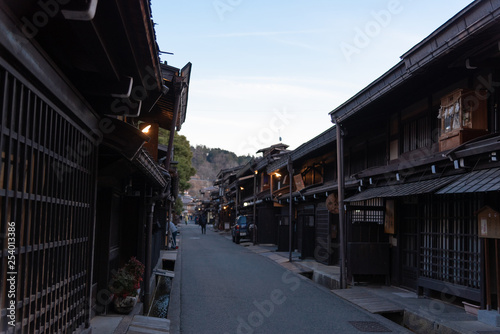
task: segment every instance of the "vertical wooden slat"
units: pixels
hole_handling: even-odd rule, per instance
[[[81,242],[82,248],[82,253],[83,260],[81,263],[81,271],[88,273],[88,250],[89,242]],[[83,207],[80,209],[86,213],[82,217],[82,225],[81,237],[89,236],[88,223],[89,225],[89,218],[88,213],[86,208]],[[85,184],[84,193],[87,194],[89,190],[90,183],[86,181],[86,171],[82,170],[78,172],[77,181],[81,184]],[[87,290],[90,285],[91,281],[86,282],[82,280],[80,284],[85,285],[81,292],[81,300],[88,300]],[[80,312],[80,316],[83,322],[85,322],[87,313],[86,303],[81,303],[79,308]],[[76,147],[86,147],[85,143],[87,140],[80,132],[78,137],[79,137]],[[80,149],[79,153],[83,163],[84,162],[87,162],[87,156],[81,154],[84,152]],[[83,165],[87,165],[86,163]]]
[[[474,259],[475,267],[476,279],[478,289],[481,285],[481,281],[482,277],[481,273],[482,269],[481,246],[481,242],[477,233],[478,232],[474,232],[475,236],[474,241],[475,239],[475,247],[474,249],[476,250]],[[478,231],[478,225],[477,216],[474,215],[474,222],[473,231]],[[479,202],[476,207],[480,207]]]
[[[467,241],[473,238],[466,238],[467,231],[467,227],[465,223],[465,216],[469,208],[470,207],[465,207],[457,206],[456,210],[457,212],[457,219],[456,217],[458,228],[457,239],[457,247],[460,251],[457,257],[456,274],[456,280],[457,284],[464,285],[470,283],[470,279],[469,275],[470,271],[466,269],[469,268],[469,251],[470,249],[467,244]]]
[[[486,292],[486,306],[487,310],[491,310],[491,284],[490,273],[491,275],[489,256],[489,239],[484,239],[484,243],[485,265],[485,276],[486,284],[485,288]]]
[[[57,289],[54,292],[54,307],[55,321],[53,329],[54,332],[60,332],[60,320],[59,316],[62,312],[60,302],[62,297],[61,292],[62,288],[61,283],[62,249],[61,243],[63,240],[61,237],[64,219],[63,210],[64,202],[60,202],[65,198],[64,193],[65,193],[62,180],[60,179],[54,171],[54,167],[59,160],[60,147],[62,144],[62,140],[60,140],[61,131],[63,130],[62,117],[55,113],[56,119],[53,133],[54,139],[54,145],[53,150],[55,154],[52,162],[50,171],[54,178],[54,186],[55,190],[53,197],[59,199],[59,203],[55,202],[54,230],[55,228],[54,238],[57,245],[54,263],[54,278],[53,283]]]
[[[38,277],[37,273],[38,257],[39,251],[38,253],[39,236],[37,230],[38,222],[37,218],[38,202],[36,198],[37,190],[36,177],[38,169],[38,163],[37,159],[38,151],[36,148],[37,140],[37,96],[33,93],[31,104],[32,116],[30,120],[32,124],[31,131],[31,138],[32,144],[30,148],[31,162],[32,169],[30,173],[31,177],[30,192],[31,196],[30,203],[30,215],[33,226],[31,233],[32,246],[33,252],[31,257],[30,294],[30,302],[29,307],[31,315],[36,308],[37,282]],[[28,323],[28,331],[34,331],[36,319],[34,319]]]
[[[1,122],[0,127],[1,132],[0,139],[0,147],[2,151],[2,156],[0,156],[0,188],[3,188],[4,180],[4,158],[6,161],[7,157],[3,154],[5,154],[4,148],[5,136],[4,132],[6,131],[6,121],[8,110],[7,112],[8,95],[9,97],[8,73],[2,69],[0,73],[2,75],[1,80],[2,95],[0,96],[1,102],[0,118]],[[0,242],[3,243],[3,240]]]
[[[75,223],[75,211],[76,211],[75,207],[71,207],[71,212],[69,224],[67,231],[68,239],[72,241],[68,248],[67,260],[66,277],[68,280],[68,297],[72,289],[72,285],[71,281],[72,271],[71,273],[72,265],[72,260],[71,262],[73,252],[74,244],[73,227]],[[66,318],[66,324],[71,320],[71,313],[70,311],[72,303],[72,298],[67,298],[66,313],[67,311]],[[72,132],[73,134],[73,129],[68,128],[66,134],[66,138],[71,138]],[[68,141],[66,144],[67,147],[71,147],[72,142]],[[74,192],[80,191],[76,187],[72,187]],[[78,184],[79,183],[69,181],[74,184]],[[69,179],[72,180],[72,178]]]
[[[91,281],[84,282],[83,278],[80,282],[81,286],[85,285],[82,289],[80,294],[79,315],[80,319],[85,323],[86,315],[86,302],[81,302],[87,300],[87,290],[88,286]],[[86,242],[81,242],[81,250],[80,257],[82,258],[80,264],[80,271],[88,273],[87,267],[88,255],[88,241]],[[81,210],[86,213],[81,217],[82,221],[80,225],[81,227],[80,238],[84,238],[90,235],[87,229],[89,220],[87,214],[87,209],[82,207]],[[79,170],[76,174],[76,181],[80,184],[85,184],[84,189],[84,194],[88,193],[88,189],[89,183],[85,181],[85,171]],[[86,146],[84,144],[87,139],[83,135],[82,133],[78,133],[77,142],[75,143],[77,148],[84,147]],[[81,150],[78,152],[80,160],[82,158],[82,163],[86,161],[86,157],[81,155],[82,151]]]
[[[53,236],[52,238],[54,243],[52,264],[52,274],[51,283],[53,291],[52,296],[52,321],[51,332],[58,332],[58,317],[59,311],[58,306],[59,290],[58,286],[59,284],[58,277],[60,268],[59,265],[60,252],[59,241],[59,230],[61,221],[60,210],[61,203],[60,202],[61,197],[60,190],[60,183],[53,169],[57,160],[57,148],[59,144],[57,139],[57,135],[60,130],[60,116],[53,110],[54,118],[52,125],[51,139],[52,141],[50,149],[54,154],[51,160],[49,172],[52,176],[52,195],[51,193],[52,201],[52,210],[53,214],[52,219],[53,225]]]
[[[47,266],[48,271],[47,284],[48,296],[47,303],[49,311],[48,314],[48,332],[54,332],[56,292],[55,287],[55,274],[57,270],[55,265],[57,260],[57,252],[55,246],[57,241],[55,237],[56,236],[57,222],[57,204],[55,196],[56,190],[57,180],[53,172],[52,167],[54,164],[54,155],[47,153],[47,164],[46,168],[47,178],[48,211],[49,237],[49,254]],[[47,126],[48,131],[47,132],[48,143],[46,147],[50,153],[54,152],[55,143],[54,136],[54,132],[58,131],[57,126],[57,115],[53,109],[47,106],[51,116]]]
[[[50,310],[49,285],[48,278],[50,269],[48,265],[50,256],[50,250],[48,247],[50,240],[50,225],[49,206],[47,193],[49,176],[47,172],[48,158],[47,154],[43,151],[42,158],[42,195],[42,220],[41,225],[43,226],[42,233],[42,243],[43,247],[42,256],[42,266],[40,275],[42,278],[42,288],[41,309],[44,310],[40,318],[40,329],[42,333],[44,333],[47,325],[50,321]],[[42,109],[45,113],[43,120],[44,125],[41,129],[41,144],[44,149],[47,148],[49,142],[47,138],[47,130],[51,120],[51,114],[47,105],[42,105]]]
[[[46,166],[46,160],[45,153],[43,150],[46,145],[45,135],[46,133],[47,120],[50,116],[41,99],[39,102],[40,114],[39,143],[41,151],[39,156],[40,160],[39,187],[40,185],[40,220],[39,224],[40,228],[40,265],[38,269],[39,271],[39,287],[40,297],[37,305],[37,309],[41,310],[36,329],[42,332],[46,322],[47,312],[47,307],[46,302],[47,298],[46,269],[47,254],[48,250],[46,246],[47,244],[47,232],[48,234],[47,218],[46,185]]]
[[[497,277],[496,284],[497,306],[497,312],[500,313],[500,278],[499,280],[500,272],[500,256],[499,249],[500,251],[499,240],[495,238],[495,256],[496,276]]]
[[[26,178],[27,162],[26,119],[29,114],[29,96],[25,87],[21,83],[20,88],[20,100],[19,107],[20,113],[17,133],[18,135],[18,141],[17,141],[19,156],[18,168],[19,172],[17,189],[19,193],[20,211],[21,215],[20,220],[21,225],[20,234],[19,246],[23,248],[23,253],[19,255],[19,261],[18,265],[19,271],[23,273],[19,275],[19,299],[21,302],[21,308],[19,312],[19,317],[22,324],[26,318],[26,304],[28,297],[28,292],[27,283],[30,269],[27,265],[29,256],[29,239],[30,229],[28,218],[29,214],[24,214],[27,208],[26,193]]]
[[[78,248],[81,243],[76,241],[79,239],[78,227],[80,226],[80,216],[76,216],[72,226],[73,231],[73,235],[72,237],[75,242],[72,247],[74,249],[72,258],[71,259],[71,268],[72,276],[75,277],[72,283],[73,290],[77,291],[79,284],[79,279],[76,278],[76,273],[80,271],[78,267],[79,262],[77,258],[79,253],[81,254]],[[75,321],[78,315],[78,312],[80,295],[78,292],[74,294],[72,301],[72,315],[71,320]],[[71,140],[69,147],[75,147],[77,140],[77,132],[72,131],[70,136]],[[74,170],[74,174],[71,175],[70,178],[74,183],[80,184],[78,181],[78,172]],[[80,211],[77,208],[76,211]]]
[[[30,229],[30,245],[32,250],[30,256],[29,261],[27,264],[30,268],[30,273],[28,277],[28,284],[29,288],[28,293],[29,301],[27,307],[29,313],[27,315],[28,319],[27,332],[34,331],[34,323],[30,318],[32,310],[35,309],[36,299],[36,291],[33,283],[36,279],[35,260],[37,252],[35,248],[37,244],[36,241],[36,227],[34,225],[35,219],[34,214],[36,211],[36,198],[32,198],[35,193],[35,181],[34,177],[36,160],[35,159],[36,153],[35,149],[36,131],[36,113],[35,102],[36,98],[34,94],[30,94],[29,108],[30,112],[30,116],[27,117],[27,121],[30,125],[29,136],[31,143],[29,147],[29,164],[30,168],[28,172],[28,192],[30,196],[28,209]]]
[[[450,228],[448,236],[449,244],[448,246],[451,250],[449,266],[449,272],[451,276],[450,281],[456,284],[460,284],[459,277],[457,273],[460,268],[461,264],[461,254],[463,254],[463,251],[460,246],[462,237],[460,233],[461,233],[459,221],[458,221],[460,216],[458,212],[459,208],[457,206],[453,206],[453,216],[451,221]]]
[[[67,324],[69,318],[68,317],[69,309],[70,305],[68,297],[71,291],[70,288],[70,280],[71,278],[68,271],[71,248],[72,238],[70,231],[71,225],[73,223],[72,214],[72,205],[67,205],[65,214],[66,218],[63,238],[69,241],[65,247],[64,258],[63,257],[64,264],[62,270],[63,279],[66,283],[62,292],[65,297],[62,307],[63,311],[63,319],[62,321],[63,325]],[[64,138],[68,138],[70,133],[70,126],[68,122],[65,122],[64,130],[63,134]],[[73,186],[66,186],[68,193],[74,192],[78,189]],[[68,142],[64,141],[61,153],[63,156],[65,153],[65,148],[68,147]],[[70,199],[70,196],[66,196]]]
[[[8,83],[8,73],[0,69],[1,81],[1,89],[2,93],[0,97],[1,102],[0,107],[0,118],[1,122],[0,127],[0,147],[1,151],[0,162],[0,189],[4,190],[5,178],[5,165],[8,160],[5,150],[5,138],[6,126],[5,128],[7,113],[8,113],[7,108],[8,107],[7,100],[9,88]],[[5,235],[6,231],[6,207],[7,197],[0,197],[0,234]],[[5,269],[3,258],[2,259],[2,264],[0,268],[0,279],[5,282]],[[6,304],[6,295],[2,287],[2,293],[0,293],[0,307]],[[0,238],[0,245],[2,250],[6,248],[4,244],[6,238]],[[1,330],[6,330],[6,324],[2,324]]]
[[[43,249],[41,248],[43,244],[43,230],[42,226],[43,212],[43,202],[41,202],[42,188],[42,183],[43,175],[41,175],[43,167],[43,154],[40,149],[41,144],[41,129],[43,125],[42,119],[43,113],[41,99],[37,97],[36,102],[34,105],[34,110],[36,114],[35,132],[36,148],[36,163],[35,167],[36,173],[36,177],[34,181],[34,194],[36,194],[37,198],[34,209],[34,218],[37,222],[36,227],[35,241],[37,245],[36,259],[34,262],[36,265],[34,292],[35,299],[34,304],[34,309],[39,310],[41,306],[41,298],[43,290],[43,279],[42,275],[43,261]],[[41,320],[40,316],[35,314],[35,319],[33,325],[33,330],[37,330],[41,325]]]
[[[67,264],[67,244],[61,247],[61,258],[59,272],[59,277],[58,281],[61,282],[60,291],[60,299],[59,310],[58,312],[60,316],[59,328],[62,332],[63,330],[66,319],[64,315],[66,310],[67,305],[65,296],[67,292],[66,287],[67,289],[66,279],[65,268]],[[62,221],[60,233],[60,240],[68,242],[67,230],[68,212],[69,205],[62,205],[61,219]],[[61,184],[62,193],[61,197],[67,200],[67,192],[73,187],[66,185],[64,187],[63,182],[60,178],[59,181]],[[66,139],[67,122],[63,121],[60,128],[61,137]],[[63,156],[63,141],[61,140],[60,146],[58,152],[59,155]],[[61,163],[63,161],[57,161]]]
[[[75,278],[77,270],[76,269],[76,262],[74,258],[78,251],[74,249],[78,246],[77,242],[76,228],[77,224],[76,220],[79,218],[75,217],[75,221],[73,222],[71,227],[72,229],[71,239],[73,240],[72,249],[72,255],[69,261],[70,268],[69,269],[71,279],[72,277],[71,284],[71,291],[75,292],[77,286],[77,282]],[[70,304],[69,322],[74,321],[76,316],[75,307],[77,306],[78,296],[76,293],[73,293],[71,297]],[[68,136],[69,141],[68,142],[68,147],[74,147],[76,133],[72,130]],[[70,178],[72,180],[74,176]]]
[[[16,222],[16,235],[15,239],[16,249],[16,270],[17,268],[16,282],[21,282],[24,274],[19,271],[19,265],[22,258],[20,252],[20,239],[22,228],[22,222],[17,218],[18,197],[17,186],[19,173],[18,170],[18,164],[19,140],[13,137],[18,137],[16,131],[18,130],[16,122],[16,116],[18,113],[20,96],[19,87],[19,82],[14,78],[12,82],[12,91],[10,107],[9,142],[9,155],[8,153],[10,170],[8,174],[9,179],[7,183],[7,189],[11,189],[12,193],[10,215],[6,222]],[[16,287],[16,294],[15,298],[16,304],[16,326],[19,322],[20,289]]]

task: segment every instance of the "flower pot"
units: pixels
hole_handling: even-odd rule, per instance
[[[114,300],[113,301],[114,308],[117,313],[124,314],[129,314],[134,308],[137,303],[138,299],[138,296],[131,296],[121,297],[115,296]]]

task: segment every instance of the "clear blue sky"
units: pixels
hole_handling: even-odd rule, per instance
[[[282,142],[294,149],[332,126],[328,113],[351,97],[399,62],[399,57],[469,4],[471,0],[392,0],[388,1],[282,0],[277,1],[249,0],[202,0],[180,1],[152,0],[152,11],[160,51],[174,52],[174,55],[162,55],[162,60],[179,69],[189,61],[193,64],[186,121],[181,130],[193,146],[198,145],[224,149],[240,154],[255,154],[259,149],[278,143],[281,135]]]

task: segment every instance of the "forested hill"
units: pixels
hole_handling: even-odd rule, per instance
[[[214,181],[217,175],[221,169],[226,169],[247,163],[251,158],[251,156],[238,156],[232,152],[218,148],[209,148],[203,145],[197,145],[196,147],[190,146],[193,154],[192,165],[197,171],[196,175],[202,180],[207,180]]]

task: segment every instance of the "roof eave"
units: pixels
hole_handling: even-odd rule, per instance
[[[500,18],[500,6],[491,0],[487,1],[483,1],[477,0],[465,8],[423,40],[401,56],[401,61],[388,71],[354,96],[344,103],[329,113],[333,123],[341,122],[364,108],[371,103],[392,91],[403,83],[412,76],[415,72],[423,67],[427,66],[446,54],[451,50],[466,42],[475,34],[483,30],[496,23]]]

